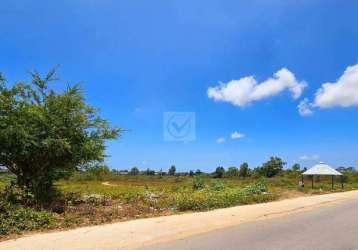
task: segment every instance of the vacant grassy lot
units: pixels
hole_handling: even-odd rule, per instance
[[[79,174],[66,181],[61,181],[57,183],[57,187],[64,192],[69,192],[74,191],[89,195],[94,194],[109,196],[113,198],[123,199],[137,193],[150,192],[159,193],[163,192],[165,193],[192,192],[195,179],[195,177],[183,176],[152,176],[140,175],[136,176],[124,175],[126,176],[112,174],[96,178]],[[216,179],[205,175],[201,177],[203,184],[203,188],[207,190],[213,190],[222,184],[224,189],[239,189],[256,182],[264,181],[269,191],[275,194],[279,197],[284,196],[285,199],[290,192],[293,197],[298,192],[302,194],[323,193],[335,191],[346,191],[358,188],[358,173],[353,173],[347,174],[343,190],[341,186],[339,177],[335,181],[335,189],[331,190],[331,177],[316,177],[314,183],[314,189],[311,188],[311,179],[305,176],[305,188],[300,191],[297,187],[300,175],[285,172],[273,178],[241,178],[237,177]]]
[[[322,177],[315,181],[315,188],[311,189],[311,179],[305,179],[306,187],[302,190],[297,188],[299,174],[288,172],[284,172],[278,176],[271,178],[247,178],[243,179],[238,177],[214,179],[207,175],[193,176],[154,176],[140,175],[136,176],[109,174],[102,176],[94,176],[83,173],[77,173],[69,179],[60,181],[55,185],[60,192],[60,197],[49,207],[41,211],[19,205],[1,204],[0,198],[0,210],[6,211],[1,215],[0,236],[9,235],[25,231],[72,227],[138,218],[172,214],[187,211],[199,211],[245,204],[264,202],[279,199],[344,190],[358,189],[358,173],[349,174],[343,189],[337,179],[335,190],[331,190],[331,179]],[[15,178],[8,174],[0,174],[0,191]]]

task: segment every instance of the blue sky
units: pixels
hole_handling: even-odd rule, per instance
[[[65,83],[83,81],[87,100],[101,109],[101,114],[114,124],[129,130],[117,141],[108,143],[108,163],[112,168],[127,169],[135,165],[141,168],[166,169],[173,163],[180,170],[200,169],[211,172],[218,164],[226,167],[247,161],[251,167],[255,167],[272,155],[282,156],[290,165],[296,162],[308,167],[317,161],[322,160],[335,166],[344,165],[358,165],[357,150],[358,140],[358,67],[358,29],[358,3],[354,1],[211,1],[111,1],[107,0],[17,1],[4,0],[0,7],[0,68],[10,82],[28,77],[27,71],[35,68],[44,73],[54,65],[60,65],[59,75]],[[188,142],[163,140],[163,113],[169,111],[196,112],[196,140]],[[274,77],[275,73],[282,69],[285,74]],[[242,136],[230,137],[235,132]],[[302,102],[300,114],[297,107]]]

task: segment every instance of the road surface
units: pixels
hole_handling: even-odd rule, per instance
[[[141,250],[162,250],[166,249],[175,250],[197,249],[216,250],[236,250],[241,249],[256,250],[278,250],[282,249],[299,250],[305,249],[320,250],[340,249],[344,250],[353,249],[358,249],[358,201],[356,200],[331,206],[318,208],[313,210],[279,218],[248,223],[224,229],[217,230],[210,232],[166,243],[158,244],[143,248]]]

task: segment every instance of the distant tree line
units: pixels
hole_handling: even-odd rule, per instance
[[[156,171],[149,168],[143,171],[139,170],[139,168],[135,166],[129,170],[125,170],[117,171],[115,172],[122,174],[128,174],[133,176],[140,175],[148,175],[171,176],[188,176],[207,175],[214,178],[233,177],[237,177],[244,178],[252,176],[259,176],[272,177],[282,172],[286,164],[281,158],[277,157],[271,157],[268,161],[264,163],[260,166],[251,170],[247,162],[242,163],[239,167],[234,166],[230,166],[227,170],[222,166],[218,166],[213,173],[207,173],[203,172],[199,169],[195,170],[191,170],[187,172],[177,172],[175,165],[170,166],[166,173],[161,169],[160,171]],[[300,164],[296,164],[292,166],[292,171],[300,172]]]
[[[188,176],[192,177],[197,176],[206,176],[214,178],[236,177],[240,178],[255,177],[265,177],[270,178],[278,175],[284,172],[290,175],[298,175],[307,170],[307,168],[303,168],[297,163],[293,164],[289,169],[284,167],[288,164],[280,158],[275,156],[273,156],[268,160],[262,164],[262,165],[252,169],[248,166],[250,165],[246,162],[242,163],[239,167],[231,166],[226,169],[222,166],[218,166],[213,173],[207,173],[203,172],[199,169],[195,170],[191,170],[187,172],[177,172],[175,165],[171,165],[166,172],[162,170],[156,171],[149,168],[145,170],[141,171],[138,167],[134,167],[129,170],[112,170],[119,174],[127,174],[133,176],[142,175],[155,176],[153,175],[164,176]],[[355,172],[357,170],[353,167],[340,167],[336,169],[343,173]],[[104,173],[103,166],[100,166],[100,169],[96,172]]]

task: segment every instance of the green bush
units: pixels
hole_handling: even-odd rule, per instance
[[[225,189],[225,185],[223,181],[219,180],[214,180],[214,182],[213,182],[211,187],[212,189],[212,190],[216,191],[220,191]]]
[[[199,190],[205,188],[205,184],[203,178],[199,176],[194,176],[192,186],[194,191],[195,190]]]
[[[182,211],[189,210],[206,210],[210,209],[227,207],[242,204],[247,204],[261,202],[265,202],[273,200],[277,198],[276,195],[266,192],[268,191],[266,183],[262,181],[260,181],[249,185],[243,188],[230,188],[220,187],[220,190],[206,189],[208,188],[203,189],[193,192],[181,192],[176,194],[172,206]]]
[[[69,191],[64,193],[63,195],[65,199],[65,203],[68,205],[75,205],[79,204],[83,202],[82,195],[79,191]]]
[[[0,192],[0,194],[6,201],[11,203],[13,204],[32,205],[36,202],[35,201],[33,193],[28,189],[22,189],[12,182],[10,185],[6,186],[2,192]]]
[[[9,185],[11,182],[16,180],[15,176],[9,173],[1,173],[0,171],[0,191],[5,188],[5,186]]]
[[[260,194],[268,191],[267,185],[264,179],[259,181],[255,182],[248,185],[242,190],[245,194],[249,195],[254,194]]]
[[[130,191],[126,193],[125,193],[122,198],[124,202],[125,203],[138,202],[138,200],[140,200],[143,196],[140,192],[134,191]]]
[[[77,215],[71,214],[66,214],[64,217],[63,222],[62,222],[64,227],[69,227],[80,224],[81,222],[82,224],[83,219]]]
[[[16,233],[20,233],[24,231],[40,230],[52,228],[55,226],[56,219],[53,213],[45,211],[38,211],[31,208],[26,208],[18,206],[11,205],[5,201],[0,201],[0,236]]]

